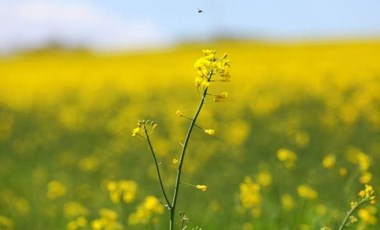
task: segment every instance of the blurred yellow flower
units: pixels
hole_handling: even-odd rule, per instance
[[[78,202],[70,201],[72,202],[69,202],[65,203],[63,207],[63,211],[66,217],[70,218],[73,217],[84,216],[88,214],[88,209]]]
[[[358,211],[358,215],[360,219],[366,223],[373,225],[377,223],[377,218],[376,216],[377,212],[377,208],[373,206],[366,206],[368,207],[360,208]]]
[[[149,196],[145,198],[144,202],[137,207],[137,210],[129,215],[128,220],[129,224],[133,225],[142,224],[147,224],[154,220],[153,219],[154,215],[158,214],[160,215],[164,213],[164,206],[160,203],[156,197],[152,196]]]
[[[118,215],[114,210],[104,208],[99,210],[100,218],[96,219],[91,222],[91,227],[92,225],[93,230],[120,230],[122,229],[122,225],[117,221],[118,217]]]
[[[196,185],[196,188],[204,192],[207,190],[207,186],[205,185]]]
[[[366,171],[370,168],[372,161],[371,157],[359,149],[353,147],[349,147],[346,153],[347,157],[348,160],[353,163],[358,165],[360,170],[362,171]]]
[[[84,228],[87,226],[87,219],[83,217],[79,217],[74,220],[70,221],[67,225],[67,229],[70,230],[75,230],[79,229]]]
[[[290,150],[285,148],[282,148],[277,151],[277,157],[280,161],[284,163],[285,167],[289,169],[294,168],[297,157],[296,153]]]
[[[362,172],[359,179],[360,183],[365,184],[367,184],[371,182],[372,178],[372,173],[371,173],[367,171],[363,172]]]
[[[129,180],[122,180],[118,181],[112,181],[108,182],[107,187],[111,201],[114,203],[120,203],[120,201],[122,201],[127,204],[133,201],[135,197],[137,190],[137,184],[135,181]]]
[[[209,135],[214,135],[215,133],[216,132],[212,129],[206,129],[203,131]]]
[[[318,204],[316,207],[316,211],[319,216],[322,216],[326,214],[328,209],[327,208],[326,206],[322,204]]]
[[[4,216],[0,215],[0,229],[8,230],[12,230],[13,229],[13,225],[14,225],[12,220]]]
[[[339,169],[339,174],[342,176],[346,176],[348,172],[346,168],[342,167],[340,168]]]
[[[297,187],[297,191],[299,196],[305,199],[313,200],[317,198],[319,194],[308,185],[304,184]]]
[[[336,156],[334,154],[330,154],[324,157],[322,162],[322,166],[327,169],[330,169],[334,167],[336,162]]]
[[[228,97],[228,92],[223,92],[219,94],[214,96],[213,102],[214,101],[215,102],[221,102],[225,101]]]
[[[241,204],[244,209],[248,209],[252,211],[252,215],[255,217],[259,217],[261,214],[261,207],[262,197],[260,192],[261,190],[260,185],[251,181],[253,180],[249,177],[245,177],[243,182],[240,185],[240,192],[239,196]]]
[[[183,113],[179,110],[177,110],[176,113],[176,115],[181,116],[179,117],[183,116]]]
[[[285,210],[289,210],[293,209],[294,205],[294,201],[292,196],[289,194],[283,194],[281,197],[281,204],[283,209]]]
[[[55,180],[48,182],[48,186],[47,197],[52,200],[53,200],[60,197],[64,196],[66,192],[66,187],[60,182]]]
[[[266,187],[270,185],[272,181],[272,177],[270,173],[266,171],[263,171],[259,173],[255,178],[255,179],[261,186]]]

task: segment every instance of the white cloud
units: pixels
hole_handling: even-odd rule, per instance
[[[130,49],[161,45],[168,43],[170,39],[163,29],[153,20],[142,16],[138,18],[118,17],[118,16],[97,8],[92,5],[79,2],[61,1],[43,1],[28,1],[9,3],[0,3],[0,52],[6,52],[16,48],[40,46],[47,42],[56,41],[75,46],[82,45],[97,49],[114,49],[125,48]]]

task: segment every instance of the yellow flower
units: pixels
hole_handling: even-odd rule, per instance
[[[200,85],[203,89],[205,89],[209,86],[210,82],[209,84],[208,80],[203,80]]]
[[[217,81],[226,82],[230,81],[230,71],[229,73],[230,62],[227,58],[226,54],[221,57],[216,57],[216,50],[202,50],[204,56],[196,60],[194,66],[197,70],[198,75],[195,80],[196,87],[202,86],[205,90],[209,85],[210,81]],[[213,77],[215,79],[210,79]]]
[[[322,162],[322,166],[327,169],[330,169],[334,167],[336,162],[336,156],[334,154],[330,154],[326,156],[325,156]]]
[[[221,102],[225,101],[228,97],[228,92],[223,92],[219,94],[214,96],[214,102]]]
[[[349,161],[355,164],[359,164],[358,165],[361,171],[367,171],[371,165],[372,161],[371,157],[363,152],[359,149],[355,148],[352,147],[347,150],[347,157]]]
[[[357,222],[358,222],[357,218],[354,216],[350,216],[349,218],[349,222],[352,224],[356,223]]]
[[[216,132],[212,129],[208,129],[204,130],[204,132],[210,135],[214,135],[215,133]]]
[[[81,204],[77,202],[68,202],[64,204],[63,209],[64,213],[66,217],[72,217],[83,216],[88,214],[88,209]]]
[[[374,191],[372,186],[368,185],[365,185],[365,189],[360,191],[358,194],[361,198],[365,199],[369,199],[370,198],[374,195]]]
[[[181,116],[179,117],[183,116],[183,113],[179,110],[177,110],[176,113],[176,115]]]
[[[369,183],[372,179],[372,173],[365,171],[366,172],[362,172],[361,175],[359,179],[360,183],[365,184]]]
[[[366,223],[371,224],[373,225],[377,223],[377,220],[376,215],[377,211],[376,207],[372,206],[367,206],[367,207],[359,209],[358,211],[358,215],[360,219]]]
[[[174,158],[172,162],[173,164],[177,164],[179,161],[178,160]]]
[[[141,129],[140,127],[136,127],[138,128],[134,128],[132,131],[132,136],[134,136],[138,135]]]
[[[196,188],[204,192],[207,190],[207,186],[205,185],[197,185]]]
[[[297,157],[296,153],[290,150],[285,148],[282,148],[277,151],[277,157],[280,161],[284,163],[285,167],[289,169],[293,168],[297,159]]]
[[[109,191],[109,195],[112,202],[117,204],[121,201],[123,201],[127,204],[133,201],[135,197],[137,190],[137,183],[133,181],[129,180],[121,180],[117,182],[115,181],[110,181],[107,185],[107,190]]]
[[[252,182],[252,179],[249,177],[245,177],[243,182],[240,185],[240,195],[239,193],[240,201],[241,203],[243,208],[248,209],[256,209],[256,213],[260,209],[262,198],[260,192],[261,188],[259,184]]]
[[[118,217],[118,214],[114,211],[110,209],[104,209],[106,208],[99,210],[100,218],[98,219],[96,219],[92,221],[91,225],[93,229],[94,230],[117,230],[122,228],[121,224],[117,221]]]
[[[347,174],[348,173],[346,168],[342,167],[339,169],[339,174],[342,176],[346,176]]]
[[[357,159],[359,163],[359,166],[362,171],[367,171],[371,164],[371,159],[367,154],[360,152],[357,155]]]
[[[83,217],[78,217],[77,219],[70,221],[67,225],[68,230],[76,230],[80,228],[83,228],[87,226],[87,219]]]
[[[61,182],[53,180],[54,181],[52,181],[48,183],[48,187],[47,196],[48,198],[53,200],[62,196],[65,195],[66,191],[66,188]]]
[[[303,198],[313,200],[317,198],[318,197],[318,193],[309,186],[304,184],[299,186],[298,185],[297,191],[299,196]]]
[[[261,185],[265,187],[270,185],[272,181],[272,177],[270,173],[266,171],[262,171],[264,172],[260,172],[255,178],[257,182]]]
[[[322,204],[318,204],[316,207],[316,211],[318,215],[322,216],[326,214],[327,210],[327,207],[326,206]]]
[[[210,55],[211,54],[212,55],[216,53],[216,51],[215,50],[207,49],[203,49],[202,52],[206,55]]]
[[[292,196],[288,194],[285,194],[281,196],[281,204],[283,209],[285,210],[289,210],[293,208],[294,206],[294,201]]]
[[[135,212],[130,214],[128,218],[129,224],[133,225],[140,224],[145,224],[150,222],[154,220],[153,219],[154,214],[163,214],[164,212],[164,206],[160,203],[156,197],[152,196],[147,196],[149,197],[146,197],[143,203],[138,206],[136,211]]]
[[[162,214],[163,214],[164,211],[163,206],[156,197],[152,196],[147,196],[145,200],[143,205],[145,209],[153,213]]]

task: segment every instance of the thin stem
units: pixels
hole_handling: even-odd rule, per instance
[[[172,207],[166,194],[165,189],[163,185],[163,184],[159,167],[155,152],[152,146],[149,135],[145,126],[144,124],[144,131],[146,135],[146,138],[148,142],[148,144],[150,148],[152,155],[153,156],[156,168],[159,181],[162,192],[165,198],[167,207],[171,210]]]
[[[186,218],[185,214],[182,215],[184,215],[182,219],[180,230],[183,230],[185,225],[186,219]]]
[[[191,121],[193,120],[193,119],[184,115],[181,115],[181,117],[185,118]],[[203,128],[196,124],[194,124],[194,126],[202,130],[205,130]]]
[[[205,101],[205,99],[207,95],[208,87],[206,87],[203,92],[203,94],[197,110],[189,126],[187,134],[184,141],[182,151],[180,156],[175,185],[173,199],[171,204],[170,215],[170,225],[169,229],[172,230],[174,229],[174,225],[175,211],[178,198],[178,194],[180,185],[180,181],[181,177],[183,164],[185,155],[192,131],[194,126],[196,126],[196,121],[199,115]],[[207,76],[207,80],[209,83],[213,74],[213,71],[210,71],[208,78]]]
[[[179,183],[183,184],[194,187],[196,187],[198,186],[188,183],[180,181],[182,182]]]
[[[352,209],[348,212],[347,213],[338,230],[343,230],[346,226],[346,224],[349,218],[357,208],[363,204],[368,200],[364,199],[360,201],[355,207],[351,208]]]

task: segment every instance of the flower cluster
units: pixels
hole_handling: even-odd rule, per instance
[[[377,210],[375,206],[370,206],[362,207],[363,205],[367,203],[372,204],[372,205],[376,203],[375,191],[371,185],[365,185],[365,188],[358,193],[358,195],[360,199],[358,201],[354,201],[350,203],[350,208],[339,229],[342,229],[348,226],[357,222],[358,222],[357,218],[354,215],[354,213],[357,209],[357,213],[359,217],[363,222],[362,224],[376,224],[377,222],[376,214]]]
[[[84,216],[88,214],[89,213],[88,209],[78,202],[71,201],[66,203],[65,203],[63,207],[63,210],[66,217],[73,217]]]
[[[202,50],[204,57],[199,58],[195,63],[194,66],[197,70],[198,75],[195,80],[195,84],[197,88],[201,87],[205,90],[209,85],[210,81],[214,81],[229,82],[230,80],[230,62],[227,58],[227,54],[225,54],[221,57],[216,57],[216,50]],[[217,79],[211,79],[214,75]]]
[[[133,201],[135,197],[137,189],[137,184],[135,181],[121,180],[119,181],[110,181],[107,185],[107,189],[109,192],[110,198],[112,202],[118,204],[121,200],[125,203],[127,204]]]
[[[322,162],[322,166],[327,169],[331,169],[335,166],[336,162],[336,158],[335,154],[329,154],[324,157]]]
[[[372,173],[370,171],[371,164],[372,160],[370,156],[359,149],[352,147],[347,150],[347,157],[349,161],[357,165],[360,172],[359,182],[363,184],[367,184],[370,183],[373,177]]]
[[[216,102],[224,102],[228,97],[228,92],[222,92],[222,93],[215,95],[214,96],[214,97],[213,101]]]
[[[71,221],[67,224],[67,229],[70,230],[77,230],[83,228],[85,228],[86,227],[88,223],[87,224],[87,219],[85,217],[81,216]]]
[[[290,150],[285,148],[282,148],[277,151],[277,157],[280,161],[284,163],[285,167],[288,169],[294,168],[297,158],[297,157],[296,153]]]
[[[130,224],[134,225],[139,224],[145,224],[154,221],[154,215],[157,214],[163,214],[164,211],[164,207],[155,196],[147,196],[145,200],[137,209],[134,213],[130,214],[128,219]]]
[[[120,230],[122,229],[122,225],[117,221],[118,217],[118,215],[115,211],[108,209],[102,209],[99,211],[100,217],[100,218],[93,221],[92,222],[92,226],[93,230]]]
[[[261,209],[262,197],[260,191],[261,191],[261,187],[258,183],[254,183],[250,177],[245,177],[244,182],[240,184],[240,195],[239,195],[242,206],[245,209],[251,210],[254,217],[259,217],[261,214]]]
[[[60,182],[55,180],[48,182],[48,186],[47,197],[52,200],[53,200],[65,195],[66,193],[66,187]]]
[[[373,187],[369,185],[365,185],[365,188],[358,193],[358,194],[362,199],[370,202],[370,204],[375,204],[376,200],[376,197],[374,195],[375,191],[374,193]]]
[[[153,132],[157,126],[158,125],[154,122],[150,120],[139,120],[137,124],[137,127],[132,130],[132,136],[137,136],[144,137],[146,133],[149,134]]]
[[[297,191],[299,196],[305,199],[313,200],[317,198],[318,197],[318,193],[308,185],[304,184],[299,186],[298,185]]]

